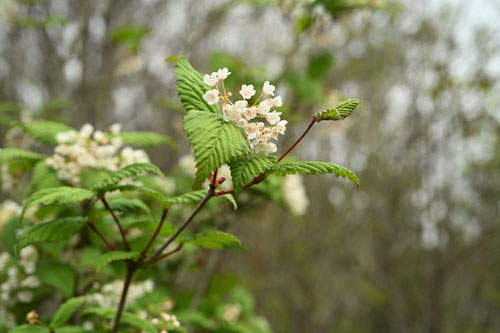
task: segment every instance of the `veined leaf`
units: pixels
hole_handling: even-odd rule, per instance
[[[16,327],[9,331],[9,333],[49,333],[49,329],[42,326],[36,325],[30,325],[27,324]]]
[[[82,297],[77,297],[69,299],[63,304],[60,307],[55,314],[50,324],[50,326],[54,328],[62,326],[66,321],[70,319],[73,314],[81,307],[85,300],[85,296],[80,296]]]
[[[147,206],[142,201],[137,199],[132,199],[119,198],[115,199],[109,200],[109,204],[112,210],[114,211],[118,211],[126,213],[129,213],[138,211],[142,211],[148,214],[149,214],[149,210]]]
[[[184,56],[179,56],[177,57],[170,57],[165,60],[175,62],[175,71],[177,79],[177,87],[179,95],[184,106],[189,111],[194,110],[216,114],[221,114],[217,104],[212,105],[208,105],[202,96],[210,89],[203,81],[202,77],[189,63]]]
[[[184,238],[183,243],[189,243],[200,247],[212,249],[223,249],[223,248],[241,244],[240,240],[231,234],[219,231],[211,231],[207,232],[204,232],[185,239]]]
[[[105,179],[101,182],[93,187],[93,190],[101,193],[109,190],[116,186],[119,182],[123,180],[128,178],[132,178],[147,172],[151,172],[163,177],[163,174],[158,167],[150,163],[134,163],[123,168],[116,172],[112,175]]]
[[[47,165],[46,160],[43,160],[38,162],[35,166],[33,170],[32,179],[32,191],[37,191],[42,189],[61,186],[62,182],[58,178],[56,170]]]
[[[314,114],[312,117],[318,122],[325,120],[341,120],[346,118],[355,110],[358,105],[363,103],[359,100],[355,99],[347,99],[336,106]]]
[[[51,263],[46,263],[41,266],[37,268],[37,274],[42,282],[55,288],[61,291],[67,299],[73,295],[74,291],[76,276],[76,272],[72,267],[68,265],[55,262],[49,262]]]
[[[273,172],[280,175],[293,174],[297,173],[310,174],[327,174],[329,173],[334,174],[338,177],[343,177],[349,179],[355,183],[359,186],[359,179],[353,172],[346,168],[332,163],[327,162],[309,161],[301,161],[297,162],[289,162],[281,163],[277,165],[273,168]]]
[[[109,177],[110,177],[111,173],[107,170],[102,169],[86,168],[80,172],[80,178],[82,186],[83,187],[88,189],[92,189],[95,185],[99,184]]]
[[[74,129],[66,125],[61,123],[53,122],[45,121],[47,122],[35,122],[24,124],[23,126],[26,132],[32,137],[36,140],[42,143],[49,145],[57,145],[58,143],[56,139],[57,134],[61,132],[74,131]]]
[[[244,158],[236,160],[230,163],[230,167],[235,194],[239,193],[244,185],[251,181],[255,177],[272,169],[277,162],[277,158],[274,156],[270,156],[268,157],[260,157]]]
[[[86,219],[82,217],[68,217],[53,220],[48,222],[37,224],[33,226],[19,236],[18,248],[21,249],[31,244],[41,242],[54,242],[69,239],[79,231],[86,224]]]
[[[34,161],[37,161],[45,158],[46,156],[33,152],[15,148],[5,148],[0,150],[0,163],[3,163],[8,160],[13,159],[22,159]]]
[[[229,201],[232,205],[234,210],[237,210],[238,206],[236,201],[233,195],[229,193],[222,196],[222,197]]]
[[[178,148],[175,142],[171,137],[161,135],[153,132],[124,132],[120,134],[120,136],[124,143],[138,146],[143,147],[147,147],[156,146],[164,144],[167,144],[174,148]]]
[[[137,258],[140,254],[139,252],[133,251],[112,251],[102,254],[97,260],[96,267],[96,271],[99,271],[105,266],[111,262],[119,260],[124,260]]]
[[[206,196],[207,192],[207,190],[196,190],[198,191],[194,191],[186,193],[176,197],[167,199],[166,202],[167,206],[170,206],[176,204],[198,203],[199,202]]]
[[[212,171],[224,164],[228,164],[237,159],[248,155],[250,151],[249,146],[240,128],[233,124],[224,122],[220,114],[214,114],[198,111],[190,111],[184,118],[184,128],[187,136],[193,148],[196,162],[197,171],[194,184],[194,189],[199,189],[201,185],[209,176]]]
[[[64,186],[59,187],[49,188],[40,190],[32,194],[27,200],[25,205],[24,205],[21,217],[23,217],[27,209],[32,206],[40,204],[46,205],[50,205],[52,204],[56,205],[73,204],[93,197],[94,193],[89,190],[79,188],[75,188]]]

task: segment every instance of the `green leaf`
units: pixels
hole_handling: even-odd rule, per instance
[[[223,195],[222,197],[229,201],[232,205],[234,210],[237,210],[238,206],[236,201],[233,195],[229,193],[230,194]]]
[[[312,117],[318,122],[325,120],[334,120],[332,121],[341,120],[347,118],[356,108],[359,104],[363,104],[360,100],[354,99],[349,99],[340,103],[336,106],[314,114]]]
[[[327,73],[331,66],[333,62],[333,57],[331,51],[326,51],[319,54],[310,59],[307,70],[309,77],[316,79],[323,77]]]
[[[185,239],[182,241],[185,243],[189,243],[200,247],[212,249],[221,249],[232,246],[241,244],[240,240],[231,234],[219,231],[211,231],[207,232],[204,232]]]
[[[216,114],[221,114],[217,104],[212,105],[208,105],[202,96],[210,89],[203,81],[202,77],[189,63],[184,56],[167,58],[167,61],[172,61],[176,63],[175,67],[175,71],[177,79],[177,89],[182,102],[187,111],[194,110]]]
[[[125,132],[120,134],[120,136],[124,143],[138,146],[143,147],[147,147],[156,146],[164,144],[167,144],[174,148],[178,148],[175,142],[171,137],[161,135],[153,132]]]
[[[272,169],[277,162],[277,158],[274,156],[270,156],[268,157],[262,157],[244,158],[234,161],[229,164],[231,171],[232,178],[235,194],[237,194],[241,191],[243,186],[255,178],[255,177]]]
[[[32,161],[37,161],[45,158],[46,156],[36,153],[29,151],[24,150],[15,148],[4,148],[0,150],[0,163],[4,163],[6,161],[13,159],[22,159]]]
[[[139,252],[133,251],[113,251],[101,254],[97,260],[96,267],[96,271],[99,271],[105,266],[111,262],[121,260],[133,259],[137,258],[140,254]]]
[[[225,123],[220,114],[214,114],[198,111],[190,111],[184,118],[184,128],[187,136],[193,148],[196,162],[197,171],[194,184],[194,189],[199,189],[203,183],[216,168],[229,163],[250,153],[250,149],[241,129],[231,123]]]
[[[89,189],[91,189],[96,185],[102,183],[105,179],[109,178],[111,174],[108,170],[100,169],[86,168],[80,172],[80,176],[82,187]]]
[[[142,319],[129,312],[123,312],[122,317],[122,323],[130,325],[140,329],[147,332],[154,333],[158,332],[157,328],[148,320]],[[94,307],[85,310],[83,314],[92,314],[108,319],[113,319],[115,315],[116,311],[113,309]]]
[[[36,164],[33,170],[32,179],[32,192],[47,188],[57,187],[62,185],[62,183],[58,178],[56,170],[47,165],[46,160],[42,160]]]
[[[92,331],[89,331],[81,327],[77,326],[62,326],[64,327],[59,327],[55,329],[55,333],[89,333]]]
[[[194,191],[186,193],[176,197],[167,199],[166,202],[167,207],[176,204],[180,204],[197,203],[201,201],[206,195],[207,194],[207,190],[196,190],[198,191]]]
[[[57,145],[58,143],[56,139],[57,134],[61,132],[74,131],[74,129],[64,124],[55,122],[50,122],[35,122],[24,124],[23,126],[26,132],[36,140],[42,143],[49,145]]]
[[[66,298],[70,298],[73,294],[75,286],[76,274],[72,267],[60,263],[52,262],[43,265],[37,269],[37,274],[42,282],[55,288],[59,290],[63,293]]]
[[[121,169],[98,184],[93,187],[93,190],[100,193],[111,190],[123,180],[128,178],[132,178],[147,172],[151,172],[160,176],[163,176],[163,174],[158,167],[150,163],[136,163],[127,166]]]
[[[86,219],[82,217],[66,217],[34,225],[19,236],[18,248],[21,249],[31,244],[41,242],[55,242],[69,239],[79,231],[86,224]]]
[[[280,175],[293,174],[297,173],[308,174],[334,174],[338,177],[343,177],[349,179],[355,183],[359,186],[359,179],[353,172],[346,168],[332,163],[327,162],[309,161],[302,161],[298,162],[289,162],[281,163],[277,165],[273,168],[273,172]]]
[[[49,329],[46,328],[42,326],[36,325],[29,325],[25,324],[27,325],[22,325],[15,328],[9,331],[9,333],[49,333]]]
[[[9,219],[6,224],[4,224],[1,230],[0,235],[0,242],[5,250],[9,253],[14,256],[16,255],[16,248],[18,240],[17,235],[18,233],[23,227],[18,216],[16,216]]]
[[[72,298],[68,300],[63,304],[60,307],[55,314],[50,324],[50,326],[54,328],[62,326],[65,322],[69,320],[76,311],[81,307],[85,300],[85,296],[78,297]]]
[[[51,188],[43,189],[32,194],[27,200],[25,205],[24,205],[21,217],[23,217],[27,209],[32,206],[40,204],[47,205],[52,205],[50,204],[58,205],[73,204],[93,197],[94,193],[89,190],[79,188],[75,188],[64,186]]]
[[[132,199],[119,198],[115,199],[109,200],[109,205],[113,211],[118,211],[126,213],[132,213],[138,211],[142,211],[149,214],[149,210],[147,206],[142,201],[137,199]]]

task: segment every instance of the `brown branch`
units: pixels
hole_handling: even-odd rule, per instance
[[[128,243],[126,237],[125,233],[119,221],[119,220],[113,211],[104,197],[103,195],[103,197],[99,199],[101,200],[108,211],[109,211],[113,218],[121,234],[124,245],[127,251],[130,251],[130,248]]]
[[[147,254],[148,251],[158,235],[166,219],[167,213],[168,213],[168,209],[164,207],[161,219],[159,224],[155,231],[154,235],[153,236],[141,254],[141,258],[145,258]]]
[[[105,236],[100,232],[99,232],[92,221],[88,221],[87,224],[99,237],[105,243],[109,249],[113,251],[117,249],[105,238]]]
[[[126,300],[129,288],[132,281],[133,276],[137,268],[134,264],[133,264],[129,262],[127,264],[127,270],[125,279],[120,300],[116,314],[112,331],[113,333],[117,333],[119,328],[120,323],[123,311],[124,311],[125,305]]]
[[[142,268],[146,268],[146,267],[159,261],[181,250],[184,244],[179,244],[176,248],[164,254],[150,260],[143,265]]]

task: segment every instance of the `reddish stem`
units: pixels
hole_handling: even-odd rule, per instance
[[[162,255],[152,259],[144,264],[144,268],[145,267],[152,264],[157,262],[177,252],[182,248],[184,244],[179,244],[176,248]]]
[[[287,151],[278,159],[278,163],[294,149],[300,142],[310,130],[312,127],[316,122],[313,118],[311,122],[309,125],[306,130],[302,135]]]
[[[126,237],[125,233],[117,217],[114,213],[113,211],[104,197],[100,198],[107,210],[109,211],[113,218],[117,226],[118,227],[122,237],[124,245],[127,251],[130,251],[130,248],[128,243]]]
[[[93,223],[94,222],[89,221],[87,223],[92,230],[96,233],[107,246],[109,249],[113,251],[117,249],[107,240],[103,234],[99,232]]]
[[[154,235],[153,236],[150,240],[146,247],[141,254],[141,258],[145,258],[148,251],[152,245],[159,233],[166,219],[167,213],[168,213],[168,209],[164,208],[163,211],[161,219],[159,224],[155,231]]]

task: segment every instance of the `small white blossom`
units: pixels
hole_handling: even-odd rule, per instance
[[[93,132],[94,130],[93,126],[90,124],[85,124],[80,130],[80,136],[84,137],[85,138],[89,138]]]
[[[217,71],[218,78],[221,80],[225,80],[231,73],[232,72],[229,72],[227,68],[222,68]]]
[[[303,183],[303,179],[301,175],[295,174],[291,175],[288,175],[284,177],[282,188],[284,198],[293,213],[297,215],[303,215],[307,212],[307,208],[309,204],[309,201],[307,197]]]
[[[269,81],[265,81],[263,88],[263,93],[266,95],[274,95],[275,87],[275,86],[270,84]]]
[[[219,81],[219,77],[217,73],[215,72],[214,71],[211,75],[205,74],[203,80],[204,83],[210,86],[215,86]]]
[[[122,126],[122,125],[118,123],[115,123],[110,126],[109,130],[111,134],[117,135],[121,132]]]
[[[208,91],[203,95],[203,99],[208,103],[206,104],[212,105],[216,104],[219,100],[219,93],[217,89],[213,89]]]
[[[283,104],[281,95],[276,97],[272,99],[272,104],[276,107],[281,107]]]
[[[271,125],[275,125],[281,120],[280,118],[281,112],[278,112],[275,111],[271,112],[266,115],[266,119]]]
[[[241,89],[239,92],[245,100],[246,99],[250,99],[256,92],[253,85],[252,84],[248,85],[243,84],[241,87]]]
[[[243,113],[244,117],[248,120],[250,120],[254,119],[257,115],[257,108],[253,106],[253,107],[246,108],[246,109]]]

